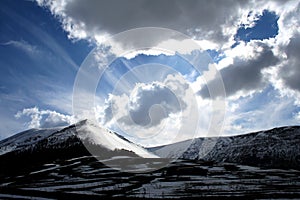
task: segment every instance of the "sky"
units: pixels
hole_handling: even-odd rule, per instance
[[[101,1],[89,0],[84,2],[77,0],[41,0],[31,1],[1,0],[0,5],[0,78],[0,140],[30,128],[45,128],[69,125],[82,119],[92,117],[102,125],[115,131],[133,141],[145,146],[154,146],[201,136],[220,136],[241,134],[276,127],[300,124],[300,59],[298,55],[300,48],[300,1],[246,1],[192,0],[188,1],[172,0],[157,1],[143,0],[105,0]]]

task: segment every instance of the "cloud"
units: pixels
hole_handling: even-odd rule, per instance
[[[286,47],[285,52],[287,57],[287,61],[284,65],[279,72],[279,76],[281,76],[283,80],[285,85],[292,89],[297,91],[300,92],[300,59],[299,55],[300,49],[300,33],[297,33],[299,34],[293,36],[290,40],[290,41]]]
[[[37,0],[38,4],[49,8],[53,14],[59,17],[62,22],[63,27],[69,34],[69,38],[82,39],[91,38],[94,40],[103,40],[102,36],[115,34],[120,32],[139,27],[161,27],[170,28],[190,35],[195,37],[195,39],[208,40],[216,44],[220,44],[227,43],[230,38],[235,34],[239,24],[242,20],[241,16],[247,16],[251,9],[262,7],[266,7],[266,2],[262,3],[245,0],[231,0],[227,1],[211,0],[202,1],[194,0],[187,1],[173,0],[158,1],[142,0],[125,0],[121,1],[113,0],[106,0],[102,1],[92,0],[84,4],[78,0],[61,1],[49,0]],[[243,17],[243,22],[245,22],[245,17]]]
[[[295,120],[300,121],[300,112],[299,112],[295,114],[294,117]]]
[[[297,51],[299,51],[300,46],[299,42],[300,34],[299,26],[300,26],[299,10],[300,10],[300,1],[290,1],[282,7],[281,13],[280,17],[278,21],[279,32],[274,41],[272,41],[273,50],[280,59],[280,63],[275,67],[268,69],[265,74],[268,78],[273,87],[277,89],[282,98],[286,97],[293,98],[295,105],[300,105],[300,100],[299,79],[299,66],[300,60]]]
[[[18,113],[14,116],[18,119],[22,117],[29,117],[30,121],[26,123],[27,128],[48,128],[60,126],[65,126],[71,124],[75,122],[74,117],[67,115],[62,114],[55,111],[49,110],[40,110],[40,109],[36,107],[31,107],[33,108],[26,108],[21,111],[17,112]]]
[[[66,90],[68,89],[61,87],[63,86],[53,88],[53,90],[50,85],[51,90],[40,90],[35,92],[35,93],[39,99],[39,101],[43,102],[43,106],[44,105],[48,107],[54,108],[56,111],[61,112],[68,114],[71,114],[72,112],[72,91]]]
[[[63,28],[69,33],[69,37],[75,39],[89,39],[100,43],[110,36],[130,29],[144,27],[160,27],[174,29],[190,36],[204,46],[213,48],[217,47],[230,47],[234,42],[234,37],[239,27],[253,27],[259,16],[261,16],[264,10],[268,10],[273,11],[282,18],[279,23],[285,23],[285,19],[291,19],[289,14],[299,2],[295,1],[279,1],[275,0],[271,1],[233,0],[224,1],[214,0],[203,0],[205,1],[191,0],[187,1],[175,0],[154,1],[148,0],[124,0],[120,2],[117,0],[104,0],[100,1],[94,0],[90,0],[84,4],[79,0],[55,1],[57,0],[36,0],[39,5],[48,8],[54,15],[60,19]],[[161,36],[157,34],[157,40],[152,42],[159,42]]]
[[[220,72],[224,83],[226,95],[230,96],[240,91],[248,92],[254,90],[258,90],[262,88],[265,84],[262,72],[261,74],[262,69],[276,65],[280,61],[273,53],[271,48],[264,44],[259,42],[255,42],[248,44],[255,48],[252,48],[253,52],[250,52],[255,56],[238,57],[234,57],[233,63],[226,67],[221,69]],[[212,80],[207,83],[207,87],[202,87],[199,92],[202,97],[209,98],[210,96],[208,88],[211,90],[218,90],[216,80]],[[221,95],[221,94],[216,93],[216,96]]]
[[[58,43],[56,38],[50,33],[46,31],[42,28],[33,22],[14,10],[10,9],[6,10],[9,11],[9,15],[13,20],[14,24],[15,22],[19,28],[28,32],[32,38],[41,43],[42,44],[37,47],[37,46],[33,45],[28,42],[23,40],[19,41],[14,41],[20,44],[17,44],[18,46],[31,51],[31,50],[35,50],[35,52],[41,52],[45,51],[45,47],[49,49],[50,51],[54,53],[65,62],[74,69],[77,70],[78,66],[69,55],[69,53]],[[45,55],[39,55],[42,56],[49,56],[49,54]],[[56,1],[59,2],[61,1]]]
[[[111,120],[117,116],[117,121],[120,123],[124,123],[131,126],[134,125],[150,127],[160,124],[163,119],[168,118],[172,114],[180,112],[186,108],[187,104],[182,98],[189,86],[185,83],[183,83],[179,80],[176,80],[177,76],[173,75],[169,75],[163,83],[155,81],[150,83],[137,83],[130,93],[130,96],[124,95],[125,94],[118,96],[114,95],[110,95],[110,96],[106,103],[108,105],[104,111],[104,119],[103,119],[105,123]]]
[[[40,51],[37,48],[37,46],[30,44],[26,41],[24,40],[17,41],[15,40],[10,40],[10,41],[2,43],[0,43],[0,45],[10,45],[15,47],[21,50],[30,55],[38,53]]]
[[[197,112],[197,105],[194,94],[189,85],[180,75],[174,74],[170,74],[161,82],[155,81],[147,83],[136,83],[129,92],[117,95],[110,95],[104,106],[100,106],[96,108],[96,113],[98,113],[98,117],[104,126],[123,133],[136,142],[143,145],[149,146],[169,143],[176,137],[177,141],[193,137],[195,125],[199,122],[194,112]]]
[[[100,1],[92,0],[84,4],[78,0],[59,1],[51,0],[38,0],[39,5],[49,8],[52,13],[61,20],[62,25],[72,39],[86,39],[98,45],[108,37],[119,32],[134,28],[150,26],[156,26],[174,29],[188,35],[205,49],[213,49],[222,54],[222,59],[216,65],[223,78],[229,104],[235,104],[231,112],[234,114],[228,117],[227,130],[233,129],[238,133],[243,130],[254,130],[250,128],[254,123],[256,128],[265,128],[261,122],[265,123],[265,119],[269,119],[269,113],[276,109],[276,114],[268,125],[270,127],[278,124],[285,125],[279,121],[289,120],[288,116],[278,117],[281,113],[285,113],[284,108],[292,108],[293,100],[281,103],[279,99],[269,104],[266,109],[258,108],[260,102],[250,111],[241,111],[237,108],[243,107],[240,97],[251,99],[257,94],[265,90],[268,86],[276,88],[282,99],[287,93],[295,99],[300,98],[294,93],[300,93],[299,78],[299,59],[297,53],[299,49],[299,1],[266,1],[238,0],[221,1],[217,0],[205,1],[194,0],[190,1],[154,1],[146,0]],[[174,103],[172,95],[168,93],[166,88],[158,83],[136,85],[135,94],[111,95],[107,100],[105,107],[99,107],[97,111],[104,124],[113,126],[116,122],[125,124],[132,133],[142,136],[151,132],[157,132],[162,124],[174,123],[174,127],[168,127],[168,131],[173,132],[183,121],[184,114],[178,115],[178,104]],[[235,42],[234,37],[240,27],[253,27],[264,10],[274,11],[279,18],[278,23],[279,31],[276,37],[261,41],[255,40],[246,43],[241,41],[233,47]],[[146,33],[141,36],[131,36],[130,40],[125,44],[133,47],[146,39],[147,44],[166,46],[182,46],[186,41],[159,35],[150,38]],[[202,99],[209,97],[208,88],[200,84],[193,83],[193,89],[199,90],[198,102],[205,118],[201,123],[207,125],[209,121],[206,116],[211,114],[206,110],[209,104],[207,99]],[[169,141],[170,135],[166,134],[159,137],[153,137],[153,141]],[[210,78],[207,83],[211,89],[215,89],[216,81]],[[156,105],[163,104],[164,98],[171,102],[163,108]],[[98,58],[105,63],[107,56],[104,54]],[[249,121],[241,125],[239,119],[247,118]],[[191,48],[184,48],[181,53],[190,53]],[[135,107],[130,107],[129,102],[135,100]],[[133,52],[130,58],[137,56]],[[158,54],[155,49],[151,49],[154,53]],[[151,113],[151,109],[157,113]],[[183,47],[190,47],[188,44]],[[275,106],[280,103],[280,107]]]
[[[163,119],[167,117],[172,113],[176,113],[181,111],[181,107],[180,103],[177,99],[176,95],[167,87],[162,84],[158,82],[154,82],[150,84],[142,84],[144,83],[137,84],[130,96],[130,101],[128,106],[129,108],[130,116],[134,123],[143,126],[148,126],[146,125],[154,126],[160,123]]]
[[[262,94],[258,94],[241,99],[236,100],[231,102],[228,106],[230,108],[235,107],[238,103],[239,107],[232,110],[228,109],[228,111],[224,126],[224,135],[242,134],[257,131],[266,130],[275,127],[285,126],[290,125],[295,125],[299,124],[299,112],[294,112],[300,109],[296,106],[295,106],[293,98],[289,97],[282,97],[278,95],[278,91],[272,89],[267,91],[263,91],[263,96]],[[258,102],[254,107],[250,108],[253,101]]]
[[[219,68],[228,68],[221,71],[228,96],[237,92],[242,91],[252,91],[263,86],[264,82],[261,70],[269,67],[277,63],[274,53],[279,42],[286,36],[292,37],[293,33],[287,35],[284,31],[285,28],[296,30],[287,21],[291,20],[296,21],[298,3],[293,1],[283,3],[278,1],[250,1],[246,0],[240,1],[233,0],[221,2],[217,0],[207,1],[171,1],[155,2],[147,0],[125,0],[121,2],[109,1],[100,1],[92,0],[85,4],[77,0],[62,1],[40,0],[38,4],[46,7],[61,20],[63,28],[68,32],[70,38],[81,39],[88,39],[98,42],[108,36],[133,28],[151,26],[155,26],[169,28],[177,30],[189,35],[199,44],[205,48],[222,49],[224,52],[224,59],[220,61]],[[261,54],[253,53],[257,47],[262,46],[262,42],[268,45],[269,41],[261,41],[261,45],[246,45],[242,43],[234,48],[230,48],[234,42],[234,37],[239,27],[254,27],[258,18],[266,9],[273,13],[273,11],[279,16],[278,25],[280,30],[275,42],[272,42],[274,46],[269,48],[269,52],[262,52]],[[132,37],[133,43],[139,43],[139,40],[147,41],[148,43],[163,46],[181,46],[185,41],[177,41],[173,38],[169,39],[162,35],[158,35],[155,37]],[[208,90],[204,88],[200,92],[204,96],[208,97]],[[130,44],[134,46],[131,41],[126,40],[126,46]],[[192,50],[184,48],[184,53],[188,53]],[[190,47],[190,45],[184,45],[184,47]],[[268,64],[266,59],[270,59]],[[213,81],[209,83],[213,86]]]

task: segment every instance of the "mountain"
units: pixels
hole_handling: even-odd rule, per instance
[[[157,158],[157,156],[149,152],[144,148],[129,141],[120,136],[115,133],[103,128],[88,120],[84,120],[76,124],[63,128],[35,129],[31,129],[20,133],[1,141],[0,142],[0,157],[1,163],[7,163],[10,167],[21,163],[27,164],[41,162],[78,157],[81,156],[89,156],[92,154],[99,157],[99,159],[106,159],[117,156],[139,157],[144,158]],[[0,168],[8,168],[3,164]]]
[[[263,167],[287,168],[300,169],[300,126],[292,126],[286,127],[275,128],[270,130],[229,137],[209,138],[198,138],[168,145],[157,147],[147,149],[160,157],[171,158],[178,157],[182,159],[211,161],[218,162],[228,162]],[[201,153],[205,150],[205,146],[209,146],[210,144],[214,147],[205,154],[201,156]],[[177,152],[181,152],[181,148],[190,142],[190,146],[183,152],[180,156]]]
[[[0,142],[1,153],[0,158],[0,199],[127,199],[172,199],[176,198],[187,199],[214,199],[219,198],[230,199],[300,199],[299,141],[300,127],[285,127],[237,136],[217,138],[199,138],[192,140],[148,149],[148,151],[114,133],[98,126],[90,121],[86,120],[64,128],[32,129],[15,135]],[[199,155],[206,146],[212,143],[213,149],[203,157]],[[171,159],[159,158],[148,152],[151,151],[163,157],[182,157],[175,161]],[[191,145],[181,154],[177,153],[191,142]]]
[[[30,129],[12,136],[8,138],[1,141],[0,142],[0,155],[1,155],[14,151],[21,151],[25,148],[35,144],[36,143],[46,138],[52,134],[60,130],[62,128],[48,128],[46,129]]]
[[[209,138],[198,138],[168,145],[151,148],[146,149],[129,141],[123,137],[115,133],[103,128],[88,120],[84,120],[76,124],[64,128],[36,129],[31,129],[8,138],[0,142],[0,157],[1,163],[17,163],[21,162],[25,163],[36,162],[40,162],[59,159],[74,158],[74,157],[95,155],[103,160],[118,156],[148,158],[178,158],[186,160],[194,160],[211,161],[219,163],[235,163],[261,167],[276,168],[285,168],[300,169],[300,126],[283,127],[270,130],[229,137]],[[211,145],[213,147],[206,153],[202,153]]]
[[[139,199],[214,199],[222,197],[234,199],[300,199],[300,170],[290,168],[299,168],[299,139],[300,127],[285,127],[237,136],[217,138],[201,138],[149,149],[163,157],[182,157],[170,163],[170,159],[158,158],[149,158],[154,156],[143,148],[130,142],[114,133],[100,127],[86,120],[64,128],[38,129],[32,129],[15,135],[0,142],[0,148],[2,152],[0,156],[0,199]],[[213,144],[216,142],[211,151],[203,157],[199,156],[202,151],[204,144]],[[182,154],[177,153],[191,142],[191,146]],[[124,167],[124,163],[130,163],[125,172],[117,167]],[[90,150],[95,150],[94,155],[99,155],[98,159],[91,155]],[[116,167],[112,166],[112,161],[116,163]]]

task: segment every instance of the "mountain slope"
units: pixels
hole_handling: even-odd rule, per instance
[[[0,142],[0,159],[6,158],[19,157],[26,155],[28,156],[37,157],[38,153],[42,157],[46,155],[48,157],[57,157],[61,156],[65,157],[77,155],[77,156],[86,155],[90,155],[90,152],[94,154],[96,152],[97,156],[110,157],[112,154],[117,155],[127,155],[146,158],[155,158],[157,157],[143,148],[135,144],[123,139],[116,134],[103,128],[88,120],[85,120],[65,128],[39,129],[31,129],[6,139]],[[72,155],[68,155],[69,152]],[[86,148],[90,151],[89,153]]]
[[[56,132],[60,130],[62,128],[49,128],[47,129],[31,129],[22,132],[0,141],[0,155],[5,154],[12,151],[16,151],[20,150],[25,147],[28,146],[32,145]]]
[[[106,159],[118,156],[123,156],[149,158],[178,158],[190,160],[199,160],[219,162],[228,162],[256,166],[267,167],[300,169],[300,126],[275,128],[271,130],[236,136],[215,138],[199,138],[168,145],[146,149],[127,140],[117,134],[100,127],[89,121],[85,120],[65,128],[37,129],[32,129],[15,135],[0,142],[0,157],[1,163],[16,163],[17,166],[20,162],[26,163],[35,162],[42,160],[46,161],[60,159],[72,158],[80,156],[90,156],[92,154],[102,159]],[[204,144],[212,144],[213,148],[207,154],[203,155]],[[185,151],[186,144],[191,144]]]
[[[207,144],[217,142],[208,154],[201,156],[201,148],[205,148],[203,146],[204,138],[198,138],[191,141],[186,141],[159,147],[152,148],[148,149],[161,157],[170,158],[181,157],[179,158],[195,160],[201,159],[206,161],[227,162],[237,163],[255,166],[300,169],[300,126],[295,126],[293,127],[283,127],[265,131],[236,136],[215,138],[206,138],[205,140]],[[177,154],[181,148],[186,143],[191,143],[188,149],[181,155]]]
[[[137,154],[140,147],[129,142],[114,134],[87,121],[76,124],[65,128],[41,130],[31,130],[24,132],[0,142],[1,148],[14,147],[11,151],[4,153],[0,156],[0,199],[108,199],[112,198],[121,199],[143,199],[147,198],[156,199],[171,199],[175,198],[192,199],[213,199],[217,198],[250,199],[299,199],[300,171],[292,169],[269,169],[225,162],[229,159],[234,162],[249,162],[250,156],[246,154],[257,148],[256,156],[263,154],[262,149],[272,145],[271,152],[278,148],[283,149],[291,149],[291,155],[296,156],[299,140],[299,127],[289,127],[239,136],[220,138],[213,150],[207,155],[206,160],[219,160],[220,163],[198,160],[203,138],[195,139],[185,153],[179,156],[193,160],[178,160],[174,162],[161,165],[166,159],[161,158],[149,159],[140,158]],[[164,155],[178,154],[178,149],[185,147],[184,142],[180,143],[164,146],[168,148],[156,147],[153,151],[160,152],[167,150]],[[110,158],[99,161],[86,150],[84,144],[96,149]],[[127,171],[119,170],[129,159]],[[265,164],[262,159],[251,159],[258,163]],[[117,167],[109,165],[113,159]],[[122,145],[129,150],[119,150]],[[151,174],[146,170],[151,168]],[[244,161],[241,157],[249,158]],[[208,141],[215,141],[211,137]],[[138,173],[126,173],[128,172],[140,172]],[[107,159],[109,163],[104,163]]]

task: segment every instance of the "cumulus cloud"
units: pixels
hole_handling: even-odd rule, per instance
[[[284,66],[283,66],[279,72],[285,84],[286,85],[292,89],[296,90],[300,93],[300,59],[299,55],[300,49],[300,33],[298,33],[298,34],[292,37],[290,41],[286,47],[286,51],[287,61]]]
[[[194,132],[193,129],[199,121],[194,112],[198,112],[197,103],[194,94],[189,85],[180,75],[174,74],[169,74],[164,81],[161,82],[155,81],[147,83],[136,83],[128,94],[124,93],[119,95],[110,95],[106,102],[105,107],[101,106],[96,109],[96,113],[99,113],[98,117],[102,124],[111,128],[118,128],[126,134],[133,140],[144,145],[148,145],[165,144],[177,137],[177,133],[181,131],[180,140],[193,137]]]
[[[271,48],[264,44],[259,42],[256,42],[251,45],[254,45],[253,52],[251,52],[254,56],[239,57],[235,57],[233,63],[226,67],[221,69],[220,72],[224,83],[226,95],[230,96],[240,91],[246,91],[258,90],[262,88],[265,84],[263,78],[263,74],[261,73],[262,69],[276,65],[280,61],[273,53]],[[206,87],[202,87],[199,93],[202,97],[208,98],[210,97],[209,90],[213,90],[218,91],[216,80],[215,79],[208,82]]]
[[[218,44],[226,43],[235,34],[239,24],[252,19],[246,17],[251,9],[266,6],[261,2],[255,2],[247,0],[231,0],[227,1],[209,0],[203,1],[193,0],[189,1],[171,0],[167,0],[158,2],[147,0],[125,0],[121,1],[113,0],[105,0],[103,1],[91,0],[87,3],[83,3],[78,0],[61,1],[49,0],[38,0],[39,5],[49,7],[50,11],[61,19],[64,29],[68,32],[71,38],[81,39],[90,37],[95,40],[103,40],[102,36],[114,34],[134,28],[141,27],[161,27],[170,28],[190,35],[200,40],[206,40]]]
[[[123,94],[119,96],[111,95],[110,96],[106,103],[108,105],[104,111],[104,123],[108,122],[117,116],[117,121],[120,123],[124,123],[127,125],[134,125],[151,127],[160,124],[162,120],[169,117],[172,113],[174,114],[182,111],[187,108],[187,103],[182,98],[185,93],[188,87],[187,83],[183,83],[174,76],[170,74],[163,83],[155,81],[151,83],[137,83],[131,92],[129,96]]]
[[[300,1],[290,1],[282,6],[281,11],[277,11],[281,14],[278,21],[279,32],[275,39],[272,43],[273,43],[273,50],[280,59],[280,63],[275,67],[266,70],[266,75],[273,87],[277,89],[281,97],[290,97],[294,99],[294,104],[300,106],[299,76],[299,62],[300,60],[297,52],[300,47],[300,28],[299,30],[300,22],[300,18],[298,17],[300,13]]]
[[[60,126],[65,126],[75,122],[74,118],[72,116],[59,113],[55,111],[49,110],[40,110],[40,109],[36,107],[31,107],[33,108],[26,108],[21,111],[17,112],[18,113],[14,116],[17,118],[25,117],[29,117],[30,121],[26,123],[28,129],[29,128],[48,128]]]
[[[280,29],[278,36],[273,44],[275,47],[287,34],[283,32],[285,28],[292,28],[287,21],[291,20],[295,21],[296,7],[300,5],[296,1],[284,2],[280,2],[280,7],[278,1],[260,1],[258,2],[245,0],[239,1],[235,0],[225,1],[211,0],[213,1],[199,1],[195,0],[189,1],[169,0],[161,2],[155,2],[147,0],[126,0],[121,2],[111,1],[102,1],[90,0],[87,4],[77,0],[62,1],[44,0],[37,0],[38,4],[46,7],[61,20],[63,28],[69,33],[70,38],[81,39],[89,39],[101,43],[105,37],[130,29],[149,26],[153,26],[169,28],[185,33],[192,37],[199,44],[207,48],[220,49],[224,51],[224,59],[220,61],[219,68],[229,68],[222,71],[227,94],[231,95],[242,90],[250,91],[263,86],[263,77],[260,71],[277,63],[276,59],[273,54],[276,49],[254,54],[255,50],[249,48],[256,48],[262,45],[239,45],[233,48],[230,48],[234,42],[234,37],[239,27],[253,27],[265,9],[275,12],[279,17],[278,24]],[[137,43],[141,40],[150,44],[170,46],[184,43],[184,41],[177,41],[173,38],[168,40],[162,33],[154,37],[148,37],[146,32],[141,30],[140,33],[146,37],[136,36],[132,36],[129,38],[123,38],[127,45]],[[204,88],[200,92],[204,96],[208,96],[208,90]],[[188,53],[191,49],[184,49],[184,53]],[[291,37],[294,33],[290,33],[287,38]],[[267,40],[260,43],[270,43]],[[213,85],[212,81],[209,85]]]
[[[300,60],[297,54],[300,47],[299,12],[300,1],[281,1],[273,0],[269,1],[235,0],[224,1],[214,0],[201,1],[195,0],[188,1],[172,0],[161,1],[139,0],[125,0],[121,1],[111,0],[98,1],[92,0],[86,3],[76,0],[57,1],[53,0],[36,0],[40,5],[46,7],[61,20],[62,25],[72,39],[87,39],[99,45],[109,36],[129,29],[150,26],[170,28],[187,34],[205,49],[214,49],[221,53],[223,57],[216,66],[220,70],[224,83],[225,89],[230,101],[237,100],[242,96],[249,98],[260,92],[270,84],[279,91],[282,96],[289,95],[296,99],[300,97],[299,66]],[[137,85],[132,96],[126,95],[111,95],[107,100],[105,108],[101,107],[98,111],[103,123],[112,125],[116,122],[125,124],[134,134],[142,131],[140,127],[150,125],[147,129],[156,132],[159,124],[183,122],[181,118],[177,113],[179,107],[169,90],[157,83]],[[232,46],[236,42],[234,39],[239,27],[252,28],[265,9],[278,15],[278,34],[275,38],[271,38],[260,41],[241,42]],[[123,38],[125,42],[133,47],[142,41],[150,45],[165,46],[182,46],[186,41],[160,35],[148,37],[147,33],[143,32],[138,36],[132,36],[127,40]],[[263,120],[269,116],[258,117],[263,113],[259,109],[255,111],[241,114],[236,112],[226,130],[234,129],[238,132],[246,127],[237,123],[237,118],[250,118],[254,120],[243,124],[253,124]],[[209,95],[209,89],[198,82],[193,83],[193,89],[199,90],[198,102],[206,102]],[[216,90],[217,95],[216,80],[210,78],[207,82],[210,89]],[[185,47],[180,53],[191,53],[190,44]],[[284,112],[284,106],[293,107],[288,104],[282,104],[277,113]],[[99,57],[99,62],[106,61],[106,53]],[[40,115],[32,115],[33,121],[39,121]],[[267,112],[271,112],[275,103],[269,106]],[[238,108],[242,102],[236,101],[234,105]],[[164,99],[171,103],[164,106]],[[279,122],[282,118],[274,121],[273,125]],[[170,135],[164,135],[166,140]],[[134,105],[129,102],[135,100]],[[185,105],[182,101],[179,105]],[[233,95],[239,97],[234,99]],[[131,57],[137,55],[133,53]],[[208,119],[204,122],[209,123]],[[254,118],[260,119],[255,121]]]
[[[160,123],[162,119],[168,117],[171,113],[175,113],[181,111],[181,106],[175,94],[167,87],[157,82],[154,82],[150,84],[137,84],[133,91],[131,95],[130,100],[128,107],[129,108],[130,116],[134,123],[139,125],[144,126],[151,124],[152,125],[156,125]],[[159,107],[152,107],[159,104]],[[162,108],[163,110],[159,109]]]

